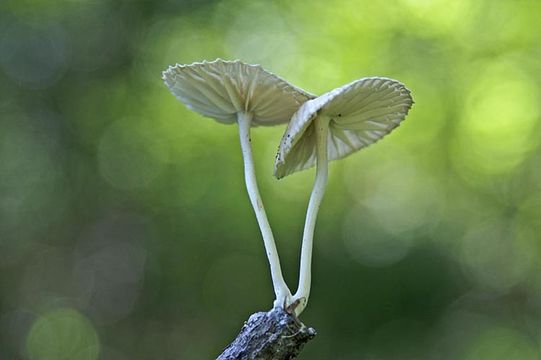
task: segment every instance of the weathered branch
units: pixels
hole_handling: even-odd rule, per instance
[[[268,312],[259,312],[252,315],[244,325],[236,339],[229,345],[216,360],[290,360],[296,358],[302,349],[304,344],[315,337],[316,332],[312,327],[307,327],[298,320],[295,315],[290,314],[281,308],[275,308]]]

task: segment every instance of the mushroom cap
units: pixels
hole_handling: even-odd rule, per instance
[[[280,178],[298,171],[312,167],[316,161],[316,141],[314,119],[319,116],[324,116],[330,119],[327,145],[328,161],[342,158],[377,141],[398,126],[407,114],[413,103],[410,91],[401,83],[392,79],[377,77],[369,77],[360,79],[333,90],[303,104],[293,116],[281,141],[275,163],[275,177]]]
[[[283,79],[265,70],[259,65],[246,64],[238,60],[232,61],[217,59],[211,62],[204,61],[191,64],[170,66],[162,75],[163,80],[175,97],[192,110],[225,124],[236,123],[238,112],[252,113],[252,126],[263,125],[275,125],[288,122],[294,112],[305,102],[315,96],[308,93],[292,85]]]

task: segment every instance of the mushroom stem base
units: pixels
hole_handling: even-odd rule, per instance
[[[307,327],[299,321],[297,317],[280,308],[275,308],[267,312],[259,312],[252,315],[244,325],[236,338],[223,352],[216,360],[235,360],[264,359],[283,360],[296,358],[303,348],[306,343],[315,337],[316,332],[312,327]]]

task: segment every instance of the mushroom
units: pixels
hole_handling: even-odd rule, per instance
[[[298,316],[305,308],[309,297],[311,281],[311,262],[314,230],[318,211],[324,195],[328,174],[328,161],[342,158],[375,142],[397,127],[407,114],[413,103],[409,90],[399,82],[388,78],[373,77],[359,79],[304,103],[293,116],[280,143],[275,165],[275,175],[278,179],[316,164],[316,176],[307,211],[303,235],[298,288],[291,302],[298,302],[295,312]]]
[[[276,297],[274,307],[287,305],[291,297],[291,293],[284,280],[274,239],[259,192],[256,179],[251,146],[250,130],[251,126],[269,126],[286,123],[297,109],[307,100],[314,97],[277,76],[265,70],[261,66],[246,64],[240,61],[226,61],[219,59],[211,62],[197,62],[190,65],[182,65],[170,66],[163,74],[163,80],[173,94],[190,109],[224,124],[238,123],[239,129],[240,141],[244,163],[244,172],[247,191],[259,225],[271,270],[271,276]]]

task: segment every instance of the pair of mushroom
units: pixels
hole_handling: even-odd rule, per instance
[[[305,309],[310,292],[313,238],[317,214],[324,194],[327,181],[329,161],[342,158],[377,141],[401,123],[407,114],[413,102],[409,90],[398,81],[385,78],[365,78],[355,81],[317,97],[300,89],[257,65],[251,65],[240,62],[219,60],[174,66],[163,72],[163,79],[173,94],[189,108],[203,115],[227,124],[237,123],[244,162],[244,172],[247,191],[261,231],[270,267],[275,296],[274,306],[290,307],[298,315]],[[280,144],[275,165],[275,177],[280,178],[316,165],[316,176],[307,211],[302,243],[298,290],[292,295],[283,278],[278,254],[273,235],[258,189],[251,150],[250,127],[259,125],[266,126],[286,123],[290,122]]]

